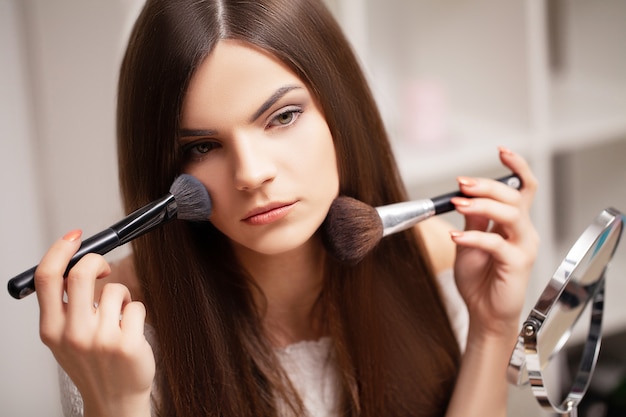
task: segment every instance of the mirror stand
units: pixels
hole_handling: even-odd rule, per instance
[[[509,362],[508,377],[510,383],[516,385],[530,384],[535,398],[543,408],[562,417],[578,417],[578,407],[588,388],[597,362],[600,347],[604,307],[605,273],[619,243],[624,224],[626,220],[625,216],[613,208],[607,208],[600,213],[577,240],[560,265],[522,326],[516,346]],[[568,394],[559,402],[553,401],[546,386],[543,372],[561,350],[571,335],[574,326],[587,307],[591,308],[589,330],[583,347],[583,351],[577,371]]]
[[[605,281],[603,276],[597,284],[591,307],[591,314],[589,328],[578,370],[569,392],[559,404],[555,404],[548,394],[548,390],[545,386],[539,352],[537,348],[537,336],[539,328],[536,318],[530,318],[522,325],[522,337],[529,382],[535,397],[541,406],[556,413],[561,417],[578,417],[577,409],[589,385],[598,357],[600,346],[604,305],[604,291]]]

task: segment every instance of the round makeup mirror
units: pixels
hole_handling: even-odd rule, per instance
[[[518,341],[510,360],[508,372],[509,382],[516,385],[522,385],[530,383],[534,396],[542,407],[561,416],[577,417],[577,408],[587,389],[596,364],[601,340],[601,330],[604,301],[605,272],[619,243],[624,223],[626,219],[623,214],[612,208],[607,208],[600,213],[586,229],[571,248],[552,277],[522,326]],[[589,329],[584,345],[579,367],[568,393],[557,400],[546,384],[544,373],[549,364],[561,350],[571,335],[574,326],[586,309],[590,309],[590,318]]]

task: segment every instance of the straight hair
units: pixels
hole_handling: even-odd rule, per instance
[[[352,49],[335,20],[320,0],[148,0],[133,28],[120,71],[117,114],[119,175],[125,209],[129,212],[161,196],[182,169],[182,155],[177,143],[183,99],[195,70],[221,39],[236,39],[268,52],[290,68],[306,85],[321,108],[333,137],[339,170],[340,193],[376,206],[407,199],[380,114]],[[276,399],[283,398],[295,415],[303,415],[302,401],[296,396],[262,330],[261,315],[253,300],[254,285],[235,257],[228,239],[209,223],[173,222],[133,242],[134,260],[150,322],[156,332],[158,344],[158,398],[153,399],[159,416],[277,417]],[[316,305],[332,344],[332,355],[340,376],[342,417],[443,416],[459,369],[460,353],[422,239],[414,232],[408,231],[389,236],[357,266],[343,266],[328,256],[323,266],[326,281]]]

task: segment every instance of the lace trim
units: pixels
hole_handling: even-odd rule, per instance
[[[61,403],[64,417],[83,417],[83,401],[80,393],[70,378],[60,366],[58,368],[59,385],[61,393]]]
[[[298,353],[309,352],[322,352],[327,353],[330,348],[330,344],[331,340],[330,337],[321,337],[320,339],[314,340],[305,340],[293,343],[281,348],[274,349],[275,353],[279,355],[297,355]]]

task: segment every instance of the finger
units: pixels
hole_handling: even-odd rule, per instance
[[[464,232],[457,232],[452,236],[454,241],[462,246],[480,249],[489,254],[496,260],[504,264],[523,266],[532,265],[536,257],[539,244],[539,236],[528,216],[524,215],[519,217],[513,213],[518,209],[510,206],[503,206],[504,208],[494,209],[498,216],[494,216],[493,227],[489,227],[486,223],[487,216],[473,215],[465,215],[468,223]],[[472,203],[482,202],[497,207],[499,203],[489,200],[473,199]],[[471,220],[475,224],[470,224]]]
[[[492,219],[479,210],[475,210],[475,200],[479,197],[496,199],[507,203],[512,204],[519,200],[519,192],[516,190],[496,180],[465,177],[458,177],[459,188],[465,195],[473,198],[455,197],[450,200],[454,204],[457,211],[465,216],[465,230],[477,230],[484,231],[488,230]]]
[[[477,198],[471,199],[458,197],[451,200],[455,206],[458,212],[466,216],[466,221],[469,225],[470,220],[479,226],[475,227],[466,227],[466,230],[477,230],[486,231],[489,222],[493,222],[498,225],[506,232],[507,236],[516,236],[523,232],[525,222],[521,221],[522,213],[518,207],[490,199],[484,198]]]
[[[482,178],[458,177],[459,188],[466,196],[473,197],[477,197],[490,198],[511,205],[516,205],[520,203],[521,197],[520,191],[508,185],[494,179]]]
[[[63,301],[64,287],[64,281],[63,276],[72,256],[78,249],[80,245],[81,229],[69,232],[51,246],[40,262],[35,273],[35,284],[37,297],[40,308],[40,330],[43,339],[48,338],[55,325],[62,326],[64,322],[64,305]]]
[[[509,261],[509,258],[513,256],[512,250],[512,246],[508,244],[504,238],[498,234],[492,233],[486,233],[478,231],[466,231],[462,232],[458,231],[451,231],[450,234],[451,238],[459,245],[464,247],[482,250],[492,256],[494,260],[503,263]]]
[[[499,151],[499,155],[502,163],[510,169],[520,177],[522,181],[522,187],[521,192],[524,197],[526,207],[529,208],[537,189],[537,181],[530,167],[525,159],[519,155],[508,149],[500,146]]]
[[[95,281],[99,278],[110,274],[110,268],[108,264],[101,255],[93,254],[86,254],[69,272],[67,278],[67,292],[68,304],[67,308],[68,314],[68,324],[71,325],[85,317],[92,316],[94,312],[94,303]]]
[[[465,225],[464,230],[468,231],[472,230],[483,231],[487,231],[490,225],[490,220],[483,216],[473,215],[465,213],[464,217],[465,221]],[[456,209],[462,214],[462,210]]]
[[[454,242],[461,247],[480,250],[490,255],[496,263],[508,268],[529,270],[533,265],[536,254],[536,246],[523,245],[513,244],[499,234],[495,233],[486,233],[478,231],[451,231],[450,234]]]
[[[130,291],[125,285],[117,283],[108,283],[103,287],[98,307],[98,315],[102,328],[109,330],[119,331],[120,323],[120,317],[125,306],[132,301]]]
[[[146,314],[146,309],[144,304],[136,300],[125,305],[122,314],[120,325],[124,333],[133,334],[143,334],[144,330]]]

